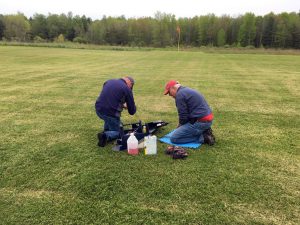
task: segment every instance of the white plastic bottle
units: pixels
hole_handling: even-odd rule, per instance
[[[154,135],[150,136],[146,136],[145,139],[145,155],[152,155],[157,154],[157,137]]]
[[[138,148],[138,141],[134,135],[134,133],[131,133],[129,138],[127,140],[127,148],[128,154],[133,155],[137,155],[139,153]]]

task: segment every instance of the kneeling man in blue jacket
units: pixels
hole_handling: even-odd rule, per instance
[[[127,108],[129,114],[133,116],[136,112],[136,108],[135,104],[132,90],[134,85],[134,78],[128,76],[118,79],[114,79],[108,80],[103,84],[103,88],[98,97],[95,104],[96,113],[100,119],[104,120],[104,131],[98,134],[98,147],[104,147],[108,141],[116,140],[119,137],[121,120],[120,122],[121,113],[124,108]]]
[[[176,107],[178,112],[179,122],[178,126],[173,133],[170,138],[171,142],[175,144],[182,144],[192,142],[205,143],[203,144],[213,145],[215,142],[215,138],[212,132],[211,126],[213,121],[213,115],[212,111],[207,102],[202,94],[190,88],[182,86],[180,83],[174,80],[171,80],[166,84],[164,94],[175,98]]]

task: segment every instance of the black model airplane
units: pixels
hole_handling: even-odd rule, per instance
[[[121,151],[127,149],[127,140],[132,132],[133,132],[138,141],[142,140],[145,136],[152,135],[161,127],[168,125],[168,123],[161,120],[157,121],[155,121],[146,123],[144,124],[140,121],[136,123],[128,124],[122,124],[120,128],[120,136],[117,140],[116,146],[113,149],[117,151]]]

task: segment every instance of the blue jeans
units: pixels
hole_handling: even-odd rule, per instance
[[[171,142],[175,143],[176,144],[180,144],[192,142],[204,143],[204,141],[203,132],[211,127],[212,123],[213,122],[198,122],[198,121],[193,124],[189,123],[187,123],[177,128],[173,133],[170,138]]]
[[[104,131],[102,131],[106,134],[108,141],[114,140],[118,138],[120,133],[120,118],[112,117],[105,115],[97,111],[96,112],[96,113],[100,119],[102,119],[104,122]]]

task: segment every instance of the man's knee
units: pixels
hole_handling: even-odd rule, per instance
[[[174,135],[171,135],[170,139],[172,143],[179,143],[179,140],[178,136],[173,134]]]

